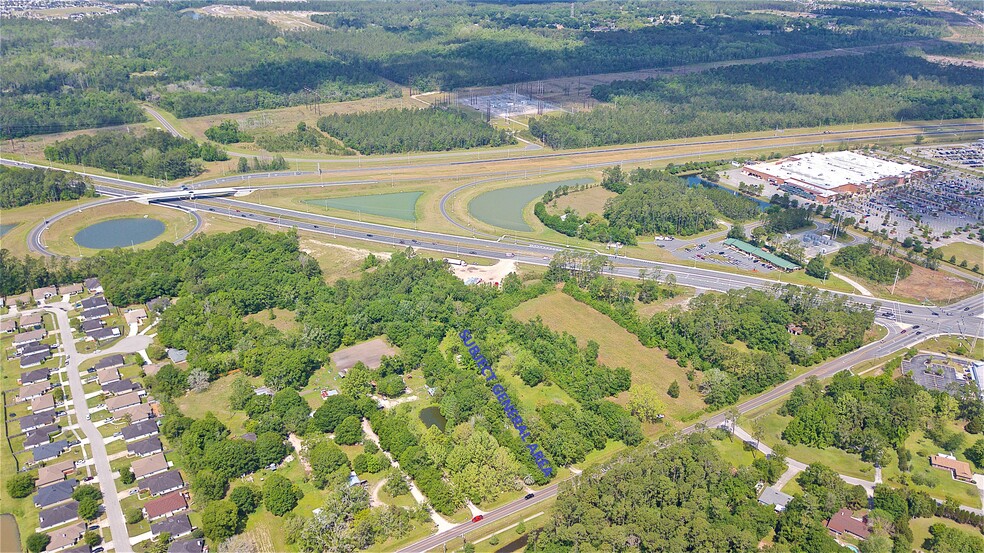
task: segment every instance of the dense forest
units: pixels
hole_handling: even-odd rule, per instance
[[[90,166],[129,175],[142,175],[155,178],[174,179],[198,175],[204,170],[201,164],[193,160],[214,161],[228,160],[228,155],[225,151],[210,143],[199,144],[193,140],[174,136],[162,130],[152,129],[139,136],[130,133],[103,131],[92,135],[81,135],[46,146],[44,153],[47,159],[68,164]]]
[[[27,169],[1,166],[0,171],[0,208],[12,208],[32,204],[60,201],[73,200],[85,196],[95,196],[95,191],[91,184],[74,173],[40,168]]]
[[[834,266],[842,267],[851,273],[868,279],[874,282],[885,284],[892,283],[896,278],[903,279],[909,276],[912,272],[912,266],[908,263],[880,253],[871,243],[867,243],[854,246],[850,246],[839,249],[835,255],[832,262]]]
[[[980,69],[941,65],[899,52],[882,52],[862,55],[725,67],[691,75],[653,78],[642,81],[621,81],[595,87],[592,94],[595,98],[613,104],[585,112],[551,115],[531,120],[530,129],[533,135],[555,148],[573,148],[786,128],[881,121],[979,118],[984,115],[984,94],[979,85],[984,75]]]
[[[432,108],[428,109],[397,109],[349,114],[333,114],[319,118],[317,124],[319,129],[340,140],[347,146],[363,154],[377,154],[400,153],[415,151],[438,151],[485,146],[500,146],[517,142],[506,130],[497,130],[482,120],[477,114],[451,109],[447,110]]]
[[[424,4],[413,1],[388,2],[383,10],[376,2],[231,2],[258,10],[327,11],[310,19],[321,26],[304,31],[284,30],[258,18],[218,18],[183,10],[192,5],[184,2],[128,9],[113,15],[75,20],[44,21],[15,18],[5,20],[0,71],[3,75],[4,110],[0,111],[0,139],[135,122],[145,118],[136,102],[148,101],[182,117],[347,100],[389,93],[394,89],[385,79],[420,90],[452,90],[459,87],[529,81],[536,79],[777,55],[936,37],[944,32],[945,22],[930,11],[882,12],[859,16],[857,11],[816,13],[817,19],[789,17],[751,10],[772,8],[769,2],[664,3],[658,2],[579,2],[573,16],[567,3],[510,4],[502,2],[467,3],[439,0]],[[959,112],[964,98],[945,96],[940,100]],[[925,99],[915,90],[908,97]]]

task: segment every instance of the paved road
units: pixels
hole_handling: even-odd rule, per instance
[[[94,460],[100,488],[104,497],[103,502],[112,535],[112,543],[117,553],[132,553],[123,512],[118,498],[112,471],[102,436],[97,427],[88,420],[89,412],[79,370],[79,362],[93,355],[81,356],[77,352],[67,312],[69,305],[65,303],[54,303],[43,310],[55,315],[63,349],[68,358],[67,370],[77,421],[84,434],[88,439],[91,452]]]

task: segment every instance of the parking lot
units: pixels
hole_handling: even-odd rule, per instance
[[[675,239],[668,241],[657,241],[657,243],[681,259],[719,264],[749,271],[770,273],[776,269],[770,264],[720,243],[704,241],[692,241]]]

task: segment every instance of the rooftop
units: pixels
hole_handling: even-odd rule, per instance
[[[764,163],[749,165],[750,169],[775,176],[785,180],[801,181],[820,188],[829,190],[852,184],[874,183],[886,178],[906,176],[917,172],[928,171],[928,169],[907,163],[898,163],[867,156],[848,151],[838,151],[823,153],[807,153],[794,156],[772,163]]]

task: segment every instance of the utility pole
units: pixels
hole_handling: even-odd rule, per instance
[[[891,293],[894,295],[895,291],[895,289],[899,276],[900,268],[898,268],[897,271],[893,284]]]

